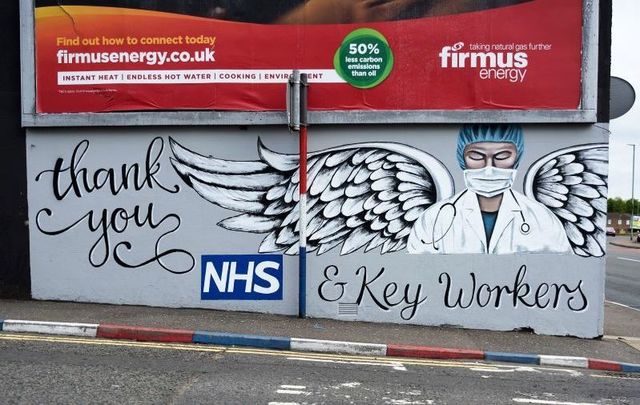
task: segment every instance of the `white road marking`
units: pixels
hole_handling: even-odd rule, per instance
[[[609,301],[607,300],[606,302],[619,306],[623,307],[637,311],[640,311],[640,309],[634,308],[624,304],[618,303],[613,301]]]
[[[609,375],[600,375],[594,374],[590,376],[596,378],[608,378],[612,379],[631,380],[635,380],[640,381],[640,377],[625,377]]]
[[[280,394],[299,395],[310,395],[311,393],[303,390],[307,389],[306,388],[306,386],[296,385],[292,385],[282,384],[282,386],[281,384],[276,392]]]
[[[395,405],[429,405],[434,403],[433,400],[427,400],[423,401],[421,400],[414,401],[403,399],[394,399],[386,397],[381,398],[386,401],[385,402],[385,403]]]
[[[300,403],[294,402],[269,402],[268,405],[300,405]]]
[[[512,401],[519,403],[535,404],[558,405],[597,405],[596,403],[570,402],[555,401],[524,398],[513,398]]]
[[[302,390],[306,389],[306,386],[294,385],[290,385],[282,384],[284,385],[280,385],[279,389],[277,389],[276,393],[280,394],[293,395],[309,395],[312,393]]]
[[[570,369],[564,369],[548,367],[540,367],[538,368],[525,366],[497,367],[488,366],[484,367],[476,366],[478,367],[469,367],[469,370],[483,372],[507,373],[518,372],[547,373],[552,375],[557,374],[561,374],[565,373],[570,375],[574,377],[579,377],[584,374],[576,370]]]
[[[627,258],[623,257],[617,257],[617,259],[622,260],[636,262],[640,263],[640,260],[636,259]]]
[[[640,337],[633,337],[621,336],[609,335],[605,335],[604,334],[603,339],[612,340],[624,340],[636,342],[640,343]]]
[[[469,369],[473,371],[488,372],[504,373],[511,372],[531,372],[540,373],[544,370],[554,370],[552,369],[538,369],[533,367],[521,366],[514,366],[511,368],[507,368],[501,367],[503,368],[493,367],[488,365],[486,366],[472,367]]]
[[[357,387],[361,385],[361,383],[357,382],[351,382],[349,383],[344,383],[340,384],[340,387],[353,388]]]
[[[299,395],[310,395],[310,393],[305,391],[295,390],[278,389],[276,392],[279,394]]]
[[[488,367],[473,367],[469,369],[473,371],[487,372],[508,373],[512,373],[516,371],[515,369],[507,369]]]
[[[349,361],[318,358],[296,357],[288,357],[288,360],[309,361],[314,362],[329,363],[342,364],[365,365],[378,366],[387,367],[391,367],[395,370],[402,371],[407,371],[406,367],[402,363],[396,362],[388,362],[384,361],[378,362],[356,361]]]

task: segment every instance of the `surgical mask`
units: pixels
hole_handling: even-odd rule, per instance
[[[466,187],[473,192],[484,197],[493,197],[504,192],[512,187],[516,173],[516,169],[508,169],[496,168],[492,166],[488,166],[480,169],[468,169],[463,171]]]

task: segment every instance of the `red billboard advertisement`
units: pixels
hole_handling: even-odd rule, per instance
[[[309,108],[315,110],[521,110],[539,109],[572,110],[580,108],[581,84],[582,0],[501,0],[474,2],[455,0],[343,0],[290,0],[275,4],[253,0],[230,0],[208,1],[189,8],[190,2],[166,2],[162,8],[143,6],[152,2],[119,0],[92,2],[36,2],[35,18],[36,72],[36,113],[57,113],[173,110],[266,111],[285,110],[285,83],[293,68],[309,74]]]

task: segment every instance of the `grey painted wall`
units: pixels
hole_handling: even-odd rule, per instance
[[[296,154],[298,141],[284,127],[219,128],[28,129],[27,142],[32,294],[33,298],[162,306],[212,308],[288,314],[297,314],[298,257],[284,254],[282,300],[201,300],[202,255],[257,254],[260,247],[275,244],[263,242],[268,234],[255,231],[276,227],[277,245],[297,253],[296,235],[286,234],[282,221],[296,207],[293,200],[276,221],[266,213],[267,191],[289,181],[291,158],[262,151],[263,160],[284,165],[275,170],[266,163],[238,163],[258,160],[258,137],[272,152]],[[500,330],[529,327],[539,333],[593,337],[603,332],[604,258],[580,256],[574,253],[522,252],[514,254],[409,254],[402,243],[393,245],[398,251],[382,254],[380,246],[365,253],[360,249],[347,255],[343,248],[350,233],[336,235],[335,247],[320,255],[308,253],[308,315],[343,319],[437,325]],[[455,154],[459,126],[413,126],[401,127],[310,127],[309,152],[338,147],[344,153],[345,145],[387,142],[401,142],[409,150],[428,152],[440,162],[457,194],[466,188]],[[607,131],[596,126],[538,126],[524,126],[525,149],[512,190],[523,193],[523,176],[537,160],[558,150],[586,144],[608,143]],[[253,214],[234,231],[216,225],[221,221],[245,211]],[[192,153],[226,160],[207,172],[209,161]],[[436,201],[446,197],[447,185],[437,184]],[[106,181],[108,168],[116,173],[114,191]],[[590,216],[596,227],[604,227],[604,217]],[[463,309],[454,302],[462,288],[463,294]],[[71,174],[70,164],[75,149],[75,175]],[[95,190],[94,173],[103,186]],[[122,167],[129,175],[123,187]],[[82,185],[85,168],[89,185]],[[328,229],[330,221],[314,230]],[[596,207],[595,198],[584,200]],[[468,304],[467,299],[476,291],[476,297]],[[324,210],[315,216],[332,215]],[[169,138],[177,142],[171,150]],[[447,297],[447,280],[452,284]]]

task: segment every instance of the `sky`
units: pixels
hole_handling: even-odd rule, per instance
[[[636,143],[635,198],[640,198],[640,54],[636,40],[640,37],[640,2],[636,0],[613,0],[612,55],[611,74],[626,80],[634,87],[636,94],[636,101],[631,110],[621,117],[611,121],[610,126],[611,135],[610,142],[609,189],[609,198],[620,197],[627,199],[631,197],[632,164],[632,147],[626,144]]]

